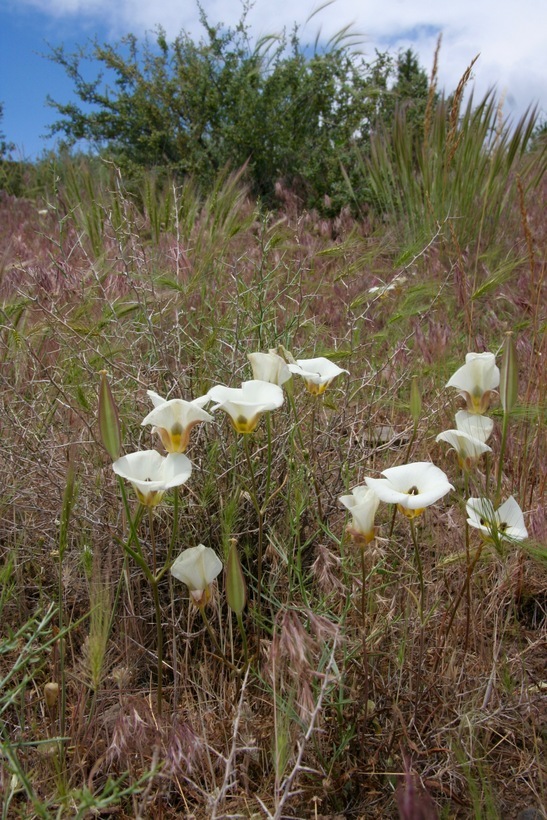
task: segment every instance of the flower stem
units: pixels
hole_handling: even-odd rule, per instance
[[[487,541],[483,541],[478,547],[474,557],[470,564],[468,564],[466,578],[454,604],[448,625],[445,632],[437,657],[433,671],[434,673],[437,671],[440,660],[441,660],[446,642],[454,621],[454,619],[462,599],[470,584],[471,577],[474,569],[480,558],[484,545]]]
[[[501,496],[501,489],[503,473],[503,463],[507,440],[509,416],[509,412],[503,412],[502,431],[498,463],[497,482],[496,491],[495,506],[498,506]]]
[[[424,607],[425,591],[423,569],[419,548],[416,530],[415,519],[411,517],[410,525],[414,547],[416,565],[418,572],[420,587],[419,609],[420,627],[419,652],[418,661],[416,669],[416,677],[414,711],[416,715],[421,695],[422,681],[422,664],[424,652],[425,633],[424,616]]]
[[[251,479],[252,490],[251,494],[258,520],[258,544],[257,567],[257,609],[259,617],[261,613],[262,579],[263,541],[263,511],[258,500],[257,485],[255,473],[249,449],[248,439],[244,434],[244,449]]]
[[[365,706],[365,714],[364,718],[366,722],[369,702],[370,673],[366,635],[366,577],[365,550],[361,548],[361,565],[362,579],[361,602],[362,634],[362,657],[363,665],[364,687],[363,698]]]
[[[239,669],[227,659],[225,654],[221,648],[207,616],[205,612],[205,604],[198,607],[208,634],[219,657],[229,668],[239,674],[242,671]],[[246,641],[244,645],[246,648]]]
[[[156,545],[154,523],[154,519],[152,506],[147,508],[148,513],[148,517],[150,538],[152,554],[152,574],[156,580],[157,569],[156,550]]]
[[[302,455],[314,487],[317,503],[317,510],[319,523],[323,524],[322,506],[319,486],[311,463],[309,451],[305,446],[300,426],[294,395],[288,392],[289,399],[295,420],[294,428],[296,431]],[[314,425],[314,415],[312,417],[312,428]],[[315,403],[314,405],[314,413],[315,415]]]
[[[150,583],[154,602],[156,622],[157,638],[157,705],[158,713],[161,717],[162,712],[163,694],[162,684],[163,666],[163,634],[160,602],[159,598],[158,583],[155,577]]]
[[[416,565],[418,572],[420,588],[419,610],[420,620],[423,627],[424,601],[424,596],[425,590],[424,583],[423,568],[418,544],[415,521],[412,517],[410,520],[410,525],[414,549]]]
[[[243,644],[244,660],[245,667],[249,666],[248,647],[246,633],[244,627],[241,613],[237,613],[236,615],[239,628]]]

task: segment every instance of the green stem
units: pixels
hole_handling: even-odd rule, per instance
[[[261,613],[262,579],[263,543],[263,511],[258,501],[257,484],[253,465],[249,449],[248,439],[244,434],[244,450],[251,478],[252,490],[251,494],[253,503],[258,517],[258,545],[257,568],[257,608],[259,617]]]
[[[481,556],[484,545],[487,541],[483,541],[479,546],[472,561],[468,566],[465,581],[456,599],[444,637],[435,664],[433,672],[437,671],[439,663],[442,657],[444,649],[458,609],[462,599],[469,585],[473,571]]]
[[[301,451],[303,457],[315,490],[317,505],[317,511],[319,523],[323,524],[322,506],[319,485],[315,476],[310,458],[310,454],[308,450],[305,446],[301,430],[294,396],[292,392],[288,394],[295,421],[294,429],[296,430]],[[314,425],[314,416],[312,416],[312,429]],[[314,413],[315,411],[315,403],[314,405]]]
[[[246,635],[244,627],[241,612],[236,614],[239,630],[241,635],[243,646],[244,658],[244,662],[246,668],[249,664],[248,645]]]
[[[498,507],[501,496],[501,490],[503,471],[503,465],[504,455],[506,447],[508,427],[509,417],[509,413],[504,412],[502,424],[502,433],[500,447],[498,466],[497,480],[496,497],[494,506]]]
[[[209,636],[220,659],[231,669],[240,675],[241,670],[239,669],[227,659],[219,644],[215,634],[212,628],[205,612],[205,605],[203,605],[198,607]]]
[[[419,549],[416,531],[415,518],[410,518],[410,526],[411,530],[415,556],[416,565],[418,572],[420,588],[420,599],[419,607],[420,621],[423,627],[424,599],[425,590],[424,583],[423,568]]]
[[[173,524],[171,537],[165,562],[161,570],[157,573],[156,578],[157,582],[159,582],[170,568],[171,567],[173,551],[178,538],[179,528],[179,486],[173,488],[174,493],[173,514]]]
[[[163,696],[162,680],[163,672],[163,632],[162,625],[161,610],[157,580],[153,579],[150,583],[154,602],[156,622],[157,638],[157,705],[158,713],[161,717],[162,712]]]
[[[415,519],[411,517],[410,522],[411,532],[414,545],[415,559],[419,577],[420,589],[419,609],[420,623],[420,638],[418,663],[416,669],[416,680],[414,710],[416,715],[421,696],[422,680],[422,666],[424,651],[425,635],[424,616],[425,590],[424,583],[423,568],[419,549],[415,523]]]
[[[152,507],[147,508],[149,528],[151,546],[152,556],[152,574],[156,580],[157,570],[156,549],[156,545],[154,523],[154,516]]]
[[[364,699],[364,719],[367,720],[369,697],[370,674],[367,643],[366,638],[366,577],[365,550],[361,547],[361,564],[362,580],[361,603],[362,633],[362,652],[364,684],[363,701]]]
[[[470,628],[471,600],[471,589],[470,584],[467,584],[466,597],[466,627],[465,634],[464,651],[467,651]],[[469,527],[466,517],[465,526],[465,539],[466,561],[466,568],[469,572],[470,560],[470,542]],[[467,471],[464,472],[464,484],[465,500],[469,497],[469,479]]]

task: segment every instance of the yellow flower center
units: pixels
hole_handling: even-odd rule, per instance
[[[253,418],[249,419],[243,416],[240,416],[236,419],[232,418],[232,424],[237,433],[244,434],[249,434],[253,432],[256,428],[258,424],[261,414],[256,414]]]

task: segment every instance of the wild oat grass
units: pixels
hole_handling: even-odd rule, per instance
[[[334,221],[290,209],[266,215],[249,199],[238,177],[224,177],[204,201],[189,184],[159,186],[150,177],[141,196],[129,193],[114,168],[105,168],[103,179],[74,166],[60,172],[47,202],[1,198],[2,271],[0,329],[2,440],[0,456],[2,817],[348,817],[514,817],[525,807],[544,811],[546,570],[545,471],[544,181],[512,202],[516,221],[499,211],[513,232],[498,237],[497,252],[513,259],[503,278],[477,263],[461,240],[425,222],[423,242],[402,244],[388,228],[342,215]],[[252,377],[246,354],[283,345],[299,359],[325,355],[346,369],[320,398],[309,396],[293,376],[293,399],[261,423],[245,448],[223,415],[194,429],[188,453],[195,470],[180,494],[177,550],[203,543],[225,560],[235,541],[249,590],[242,618],[251,662],[246,668],[241,632],[227,605],[222,574],[205,610],[218,650],[183,585],[166,575],[158,586],[163,649],[163,710],[157,710],[157,612],[149,584],[122,548],[128,537],[127,519],[108,457],[99,441],[97,402],[101,370],[106,370],[119,411],[125,452],[158,446],[141,420],[149,411],[148,388],[166,397],[197,398],[217,383],[235,386]],[[465,489],[476,496],[495,479],[502,423],[501,406],[494,403],[491,463],[481,462],[465,483],[452,455],[434,440],[451,422],[460,401],[444,386],[469,350],[501,352],[507,330],[513,330],[519,367],[518,397],[509,422],[500,477],[502,499],[513,493],[524,511],[530,539],[499,554],[485,549],[466,586]],[[377,514],[378,535],[363,554],[344,531],[348,519],[337,498],[391,465],[431,460],[445,471],[456,490],[426,511],[416,526],[416,546],[407,522],[382,505]],[[176,508],[167,494],[153,522],[158,557],[167,554]],[[150,549],[152,532],[145,515],[138,528],[144,551]],[[470,198],[467,219],[482,225],[482,208]],[[264,542],[260,580],[257,561],[259,531]],[[417,573],[415,547],[420,553],[423,590]]]

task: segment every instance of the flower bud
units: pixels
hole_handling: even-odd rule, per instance
[[[507,332],[505,339],[500,377],[500,397],[504,413],[510,413],[516,402],[518,394],[518,365],[515,341],[512,332]]]
[[[101,379],[99,391],[99,428],[101,440],[110,457],[115,461],[120,456],[121,450],[121,438],[119,416],[117,407],[112,394],[108,380],[106,370],[101,371]]]
[[[230,539],[230,546],[226,568],[226,596],[229,607],[233,611],[238,615],[241,615],[246,603],[247,594],[246,585],[238,552],[236,539]]]

